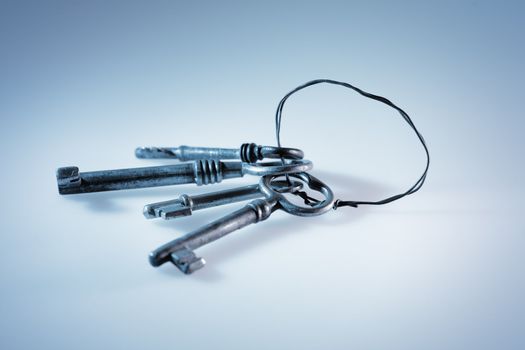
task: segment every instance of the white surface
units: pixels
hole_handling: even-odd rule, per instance
[[[524,345],[524,249],[522,135],[523,57],[521,5],[453,4],[440,6],[362,7],[345,4],[314,6],[284,6],[277,15],[273,9],[238,6],[195,8],[91,8],[12,9],[10,28],[26,28],[27,32],[10,31],[8,70],[2,91],[1,145],[3,150],[0,268],[2,280],[0,347],[5,349],[38,348],[44,349],[143,348],[300,349],[522,349]],[[168,264],[155,270],[147,262],[148,251],[238,207],[207,210],[176,222],[146,221],[141,213],[144,204],[172,198],[181,193],[200,193],[257,181],[253,177],[206,187],[185,186],[59,197],[56,189],[55,168],[75,164],[83,171],[160,164],[132,158],[136,145],[191,145],[235,147],[246,141],[274,145],[273,112],[281,96],[296,86],[318,76],[343,80],[392,99],[410,114],[428,142],[433,159],[427,183],[419,193],[384,207],[344,208],[317,218],[303,219],[276,212],[268,221],[238,231],[197,251],[209,264],[190,277]],[[425,162],[416,138],[395,112],[338,87],[313,87],[290,99],[283,115],[283,144],[303,149],[316,166],[313,173],[329,183],[340,198],[379,199],[405,189],[417,179]],[[136,27],[143,20],[150,26]]]

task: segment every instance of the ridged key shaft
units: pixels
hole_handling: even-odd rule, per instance
[[[201,185],[218,183],[225,179],[243,177],[242,162],[223,162],[216,160],[199,160],[193,162],[181,164],[135,168],[84,172],[80,172],[77,166],[59,168],[56,174],[59,192],[61,194],[72,194],[130,189],[195,183]]]

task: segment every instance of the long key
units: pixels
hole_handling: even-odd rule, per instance
[[[324,200],[309,208],[305,207],[300,207],[290,202],[281,194],[272,189],[271,182],[275,175],[264,176],[260,181],[261,189],[266,195],[266,199],[256,199],[238,210],[226,216],[172,241],[151,252],[149,256],[150,265],[156,267],[170,261],[185,274],[190,274],[206,265],[204,259],[195,255],[194,250],[246,226],[266,220],[275,210],[282,209],[291,214],[301,216],[311,216],[320,215],[332,209],[335,200],[331,189],[319,180],[305,172],[301,174],[289,174],[290,177],[299,178],[305,181],[310,188],[320,192],[325,196]]]
[[[191,274],[196,270],[205,266],[205,259],[196,256],[193,250],[216,240],[234,231],[242,228],[251,224],[266,220],[275,208],[277,201],[272,201],[264,199],[256,199],[240,209],[224,217],[194,231],[182,237],[167,243],[149,254],[149,260],[152,266],[156,267],[170,261],[185,274]]]
[[[111,170],[80,172],[78,167],[67,167],[59,168],[56,173],[59,194],[72,194],[118,190],[196,183],[198,185],[204,185],[218,183],[225,179],[237,178],[249,174],[261,176],[273,173],[282,174],[308,170],[312,168],[312,163],[307,160],[293,160],[285,164],[278,162],[269,162],[254,164],[239,162],[224,162],[217,160],[199,160],[193,162],[171,165]]]
[[[235,203],[264,196],[259,184],[255,184],[232,189],[224,190],[203,194],[192,196],[184,194],[173,200],[154,203],[144,206],[143,213],[147,219],[158,218],[162,218],[168,220],[174,219],[180,217],[192,215],[193,211],[207,208]],[[272,185],[274,189],[280,192],[294,192],[302,188],[302,183],[294,181],[291,187],[287,181],[273,181]]]
[[[183,145],[178,147],[140,147],[135,150],[135,154],[137,158],[146,159],[177,159],[181,161],[188,161],[206,159],[239,159],[244,162],[250,163],[254,163],[265,158],[286,159],[301,159],[305,156],[301,149],[267,146],[261,146],[254,143],[243,143],[241,147],[236,149],[224,148],[192,147]]]

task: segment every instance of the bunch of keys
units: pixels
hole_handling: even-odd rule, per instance
[[[293,148],[259,146],[253,143],[247,143],[236,149],[194,147],[182,146],[175,148],[161,148],[157,147],[137,148],[135,152],[136,157],[146,159],[176,159],[182,163],[169,165],[86,172],[79,172],[79,167],[63,167],[58,169],[56,174],[59,193],[63,195],[194,183],[198,185],[215,184],[227,179],[242,177],[247,174],[260,177],[257,184],[193,196],[183,194],[177,199],[145,205],[144,216],[149,219],[155,218],[172,219],[190,215],[195,211],[212,207],[244,201],[253,200],[240,209],[172,241],[167,243],[150,253],[149,258],[150,264],[156,267],[168,262],[172,263],[185,274],[190,274],[205,266],[205,260],[195,254],[194,250],[246,226],[268,219],[275,210],[282,210],[292,215],[303,216],[314,216],[323,214],[332,209],[335,200],[331,189],[318,179],[307,173],[313,166],[312,162],[303,158],[304,154],[301,150]],[[312,203],[308,206],[298,206],[287,199],[285,194],[301,194],[305,184],[310,189],[321,193],[324,199]],[[266,159],[278,159],[273,161],[262,161]]]
[[[422,136],[407,113],[386,98],[366,92],[348,83],[327,79],[316,79],[299,86],[283,97],[277,107],[275,123],[278,147],[260,146],[253,143],[247,143],[236,149],[213,148],[181,146],[174,148],[149,147],[136,149],[135,153],[138,158],[155,159],[178,159],[180,164],[139,168],[86,172],[81,173],[77,167],[58,168],[57,175],[59,194],[70,194],[128,189],[194,183],[198,185],[216,184],[225,179],[242,177],[247,174],[259,177],[258,184],[193,196],[183,195],[176,199],[145,205],[144,212],[146,219],[161,218],[168,220],[191,215],[194,211],[247,200],[252,200],[242,208],[170,242],[151,252],[149,258],[151,265],[157,267],[169,261],[187,275],[205,266],[205,261],[196,255],[194,250],[246,226],[268,219],[274,211],[281,210],[296,216],[317,216],[336,208],[346,206],[355,208],[359,205],[384,205],[417,192],[425,182],[430,162],[429,150]],[[424,149],[426,157],[426,167],[416,183],[404,192],[376,201],[336,200],[331,188],[307,172],[314,166],[311,161],[303,159],[304,155],[300,149],[281,147],[280,134],[283,107],[289,96],[303,89],[322,83],[332,84],[350,89],[365,97],[382,103],[396,110],[415,133]],[[306,206],[295,205],[287,199],[286,194],[301,196]],[[304,185],[314,192],[319,192],[323,199],[319,200],[309,196],[303,189]],[[262,161],[265,159],[279,159],[272,161]]]

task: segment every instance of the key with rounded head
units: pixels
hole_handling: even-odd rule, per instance
[[[218,206],[230,204],[265,196],[258,184],[241,187],[192,196],[184,194],[173,200],[154,203],[144,206],[143,213],[147,219],[158,218],[169,220],[180,217],[192,215],[193,211]],[[289,192],[294,192],[302,189],[302,183],[294,180],[291,185],[287,181],[281,180],[274,180],[271,184],[272,188],[280,193]]]
[[[141,188],[194,183],[198,185],[204,185],[218,183],[225,179],[237,178],[248,174],[262,176],[269,174],[283,174],[310,170],[313,165],[309,160],[289,160],[284,164],[278,161],[253,164],[241,162],[224,162],[217,160],[200,160],[181,164],[136,168],[83,172],[79,172],[78,167],[67,167],[59,168],[56,173],[59,194],[71,194]]]
[[[224,217],[172,241],[162,246],[150,253],[149,260],[152,266],[156,267],[170,261],[185,274],[189,274],[205,266],[205,260],[195,255],[194,250],[246,226],[266,220],[275,211],[281,209],[293,215],[302,216],[314,216],[323,214],[332,209],[335,201],[333,193],[329,187],[314,177],[306,173],[298,174],[288,174],[289,177],[304,181],[310,189],[320,192],[325,199],[309,207],[302,207],[289,202],[283,194],[276,191],[271,187],[271,181],[279,175],[270,175],[262,177],[260,181],[260,189],[265,195],[264,199],[256,199],[238,210]]]
[[[177,147],[140,147],[135,150],[135,154],[137,158],[148,159],[177,159],[181,161],[189,161],[205,159],[239,159],[243,162],[254,163],[265,158],[284,159],[302,159],[305,155],[300,149],[257,145],[254,143],[243,143],[241,147],[236,149],[222,148],[194,147],[184,145]]]

